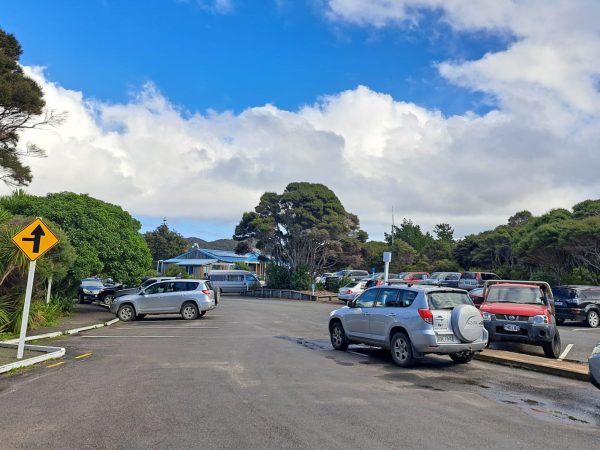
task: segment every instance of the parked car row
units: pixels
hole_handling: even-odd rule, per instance
[[[546,356],[550,358],[559,358],[562,348],[557,322],[552,288],[546,283],[533,281],[487,280],[482,289],[481,296],[482,300],[477,306],[473,300],[474,295],[461,289],[414,284],[391,284],[372,287],[348,298],[347,306],[332,312],[328,323],[333,348],[343,350],[351,343],[362,343],[379,346],[389,349],[395,362],[402,366],[410,365],[414,359],[428,353],[449,354],[456,362],[467,362],[491,341],[509,341],[541,346]]]

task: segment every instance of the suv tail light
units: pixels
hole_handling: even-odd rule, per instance
[[[353,291],[349,289],[349,290],[346,291],[346,294],[352,294],[353,292]]]
[[[201,291],[203,292],[203,293],[207,295],[208,295],[212,292],[209,290],[205,290],[207,289]]]
[[[431,325],[433,325],[433,315],[430,309],[418,309],[418,312],[421,318],[427,323]]]

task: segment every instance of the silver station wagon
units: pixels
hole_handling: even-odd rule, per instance
[[[121,321],[128,321],[142,318],[148,314],[168,314],[179,313],[185,320],[192,320],[203,316],[206,312],[215,308],[217,303],[210,281],[190,279],[184,280],[177,279],[157,282],[141,289],[138,293],[121,296],[116,298],[111,305],[111,310]]]
[[[400,366],[407,367],[426,354],[446,354],[457,363],[465,363],[470,361],[476,352],[484,349],[488,341],[488,334],[484,327],[482,317],[465,291],[456,289],[427,286],[392,286],[375,287],[368,289],[348,305],[332,312],[329,321],[329,330],[333,347],[338,350],[344,350],[352,343],[362,343],[389,349],[395,363]]]

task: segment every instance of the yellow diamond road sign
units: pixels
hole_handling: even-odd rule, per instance
[[[59,240],[44,223],[41,219],[37,218],[31,223],[12,238],[14,242],[28,258],[32,261],[36,260],[54,246],[59,243]]]

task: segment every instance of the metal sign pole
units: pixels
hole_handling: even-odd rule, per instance
[[[50,276],[48,280],[47,292],[46,297],[46,304],[48,305],[50,303],[52,287],[52,276]]]
[[[24,306],[22,316],[19,341],[18,346],[17,359],[23,359],[25,340],[27,329],[28,321],[32,292],[34,277],[36,266],[36,259],[30,262],[28,275],[26,289]]]
[[[389,264],[391,261],[391,256],[392,256],[391,252],[385,252],[383,253],[384,271],[384,285],[387,285],[388,281],[389,273]]]

